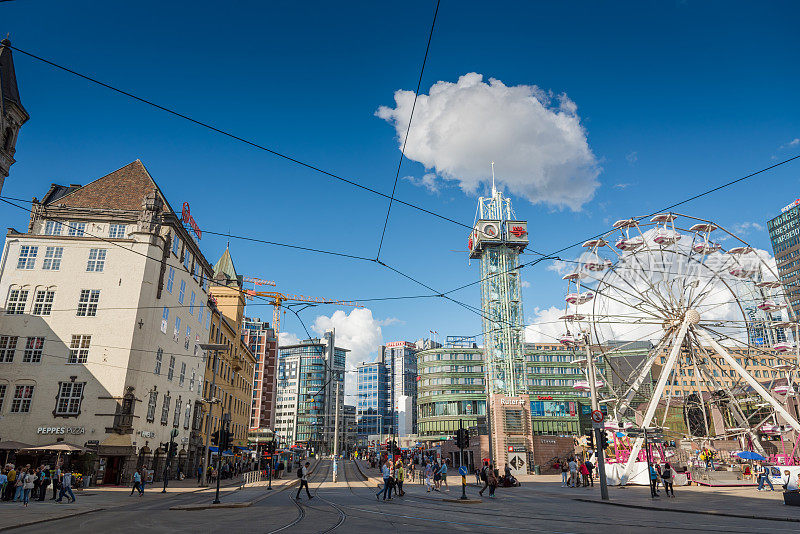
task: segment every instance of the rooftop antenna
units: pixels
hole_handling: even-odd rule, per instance
[[[492,197],[496,196],[495,178],[494,167],[494,163],[495,162],[491,161],[492,177]]]

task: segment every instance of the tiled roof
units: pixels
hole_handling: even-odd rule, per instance
[[[165,209],[169,211],[169,206],[153,180],[140,160],[137,160],[80,188],[75,189],[67,194],[49,202],[45,199],[46,203],[78,208],[93,208],[123,210],[140,210],[144,199],[154,191],[158,191],[165,204]]]
[[[16,77],[11,48],[9,48],[10,42],[8,39],[3,39],[0,43],[0,90],[2,94],[2,99],[0,107],[5,106],[8,102],[12,102],[18,106],[27,117],[28,115],[21,102]]]
[[[214,277],[218,280],[225,280],[226,285],[238,284],[238,278],[228,246],[225,250],[219,261],[214,266]]]

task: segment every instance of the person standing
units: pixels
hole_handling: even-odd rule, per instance
[[[52,476],[53,492],[53,497],[49,500],[57,500],[57,493],[61,487],[61,478],[62,478],[60,465],[58,465],[54,471]]]
[[[22,480],[22,498],[23,506],[27,508],[30,498],[31,494],[35,486],[35,478],[36,478],[34,469],[30,468],[27,472],[22,473],[21,482]]]
[[[138,491],[140,498],[143,494],[142,479],[139,469],[135,469],[133,476],[133,487],[131,491],[130,495],[133,495],[134,491]]]
[[[403,488],[404,478],[405,477],[404,466],[402,460],[398,460],[395,470],[396,490],[396,494],[401,497],[405,495]]]
[[[201,484],[202,478],[202,472],[203,472],[202,468],[202,464],[198,464],[197,469],[197,481],[198,485]]]
[[[581,473],[582,483],[583,487],[588,487],[589,485],[589,471],[585,463],[581,462],[579,469],[580,475]]]
[[[658,475],[653,465],[649,465],[648,469],[649,473],[649,477],[651,493],[651,498],[655,498],[659,496],[657,492]]]
[[[569,458],[568,467],[570,475],[570,480],[569,487],[575,488],[578,484],[578,469],[577,464],[573,456]]]
[[[669,497],[675,497],[674,492],[673,481],[674,477],[674,473],[669,462],[666,462],[663,469],[661,474],[662,480],[663,486],[664,484],[665,494]]]
[[[588,478],[591,486],[593,487],[594,483],[593,473],[594,469],[594,465],[591,461],[587,459],[585,462],[585,465],[588,471]]]
[[[495,498],[495,491],[498,484],[498,479],[492,464],[489,465],[487,472],[487,479],[489,490],[489,498]]]
[[[569,470],[568,461],[565,459],[561,459],[556,464],[561,471],[562,477],[562,487],[568,487],[569,483]]]
[[[47,489],[51,482],[51,473],[49,465],[44,465],[42,471],[42,477],[40,491],[38,500],[43,502],[46,497]]]
[[[309,500],[314,497],[310,494],[308,483],[308,467],[310,466],[310,462],[306,462],[304,466],[300,468],[298,473],[300,476],[300,484],[298,488],[296,496],[296,500],[300,499],[301,490],[305,487],[306,492]]]
[[[70,503],[74,503],[76,499],[71,487],[72,483],[72,476],[71,469],[67,468],[64,472],[61,478],[61,487],[58,498],[55,501],[59,503],[62,502],[63,497],[66,493],[71,500]]]
[[[429,461],[425,464],[424,471],[425,483],[427,487],[426,492],[430,492],[431,490],[433,474],[433,469],[431,464]]]
[[[449,486],[447,482],[447,475],[448,467],[450,460],[448,457],[442,464],[440,471],[440,489],[443,484],[446,488],[445,491],[449,492]]]

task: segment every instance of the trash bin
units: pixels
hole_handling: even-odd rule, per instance
[[[532,474],[539,475],[540,475],[540,466],[538,465],[534,465],[534,473]]]

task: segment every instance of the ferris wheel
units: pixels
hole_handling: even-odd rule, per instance
[[[720,437],[747,436],[755,448],[764,454],[756,433],[778,432],[780,420],[800,433],[800,423],[784,407],[785,396],[794,395],[798,369],[797,325],[784,290],[768,255],[711,221],[673,213],[662,213],[648,220],[630,219],[617,221],[609,231],[582,244],[584,249],[563,278],[567,283],[562,344],[575,348],[575,363],[583,366],[586,374],[588,357],[603,361],[605,374],[576,382],[575,389],[588,390],[591,381],[617,424],[629,425],[638,411],[637,423],[644,427],[660,423],[654,419],[659,406],[669,406],[677,383],[681,383],[681,401],[712,402],[711,394],[730,401],[743,391],[759,398],[766,410],[748,414],[735,402],[724,402],[730,418],[714,431]],[[746,361],[769,355],[773,364],[767,383],[752,375]],[[642,445],[641,438],[635,441],[625,469],[629,473]],[[708,417],[701,415],[703,430],[696,433],[710,437]],[[625,358],[634,347],[640,350],[638,359]],[[692,381],[680,375],[691,368]]]

